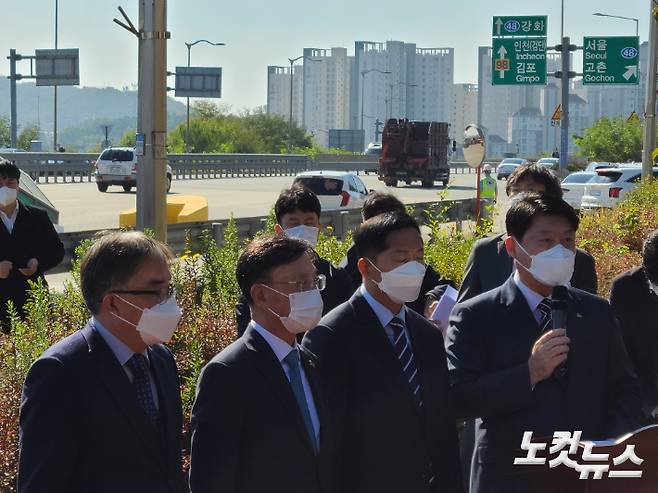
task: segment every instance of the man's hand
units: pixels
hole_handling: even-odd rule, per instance
[[[556,368],[566,361],[569,349],[570,340],[566,335],[565,329],[554,329],[542,335],[533,345],[531,356],[528,362],[531,386],[533,387],[538,383],[550,377]]]
[[[6,260],[1,262],[0,263],[0,279],[6,279],[9,275],[13,267],[13,266],[12,262]]]
[[[26,267],[24,268],[19,269],[19,273],[20,272],[26,277],[30,277],[34,275],[36,273],[38,265],[38,260],[35,258],[31,258],[28,262]]]

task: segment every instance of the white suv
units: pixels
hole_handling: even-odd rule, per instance
[[[95,165],[96,169],[95,174],[96,183],[99,191],[106,192],[110,185],[115,185],[122,186],[125,192],[129,192],[136,185],[137,169],[137,156],[135,155],[134,148],[124,147],[111,147],[104,150],[96,161]],[[172,175],[172,168],[167,163],[166,180],[166,190],[168,193],[171,187]]]
[[[581,211],[589,211],[600,208],[612,208],[624,199],[625,196],[636,187],[641,180],[642,170],[640,166],[621,166],[618,168],[606,168],[596,170],[596,176],[592,177],[585,187],[581,203]],[[658,167],[653,167],[653,177],[658,179]]]
[[[349,172],[329,171],[309,171],[298,174],[294,180],[293,185],[301,185],[309,189],[318,197],[323,211],[328,210],[335,210],[361,208],[369,192],[365,185],[357,175]]]

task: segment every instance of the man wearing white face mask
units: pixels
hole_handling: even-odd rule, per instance
[[[211,360],[201,373],[191,419],[192,434],[190,488],[192,493],[254,493],[271,492],[339,493],[337,466],[340,460],[336,445],[339,436],[335,429],[336,414],[332,408],[314,357],[297,344],[295,336],[314,327],[320,319],[323,305],[320,293],[326,282],[318,273],[312,261],[313,252],[307,242],[281,235],[256,238],[245,249],[238,261],[236,276],[242,292],[248,297],[252,319],[243,335]]]
[[[584,440],[615,438],[642,425],[639,386],[610,306],[604,299],[575,288],[566,288],[566,300],[559,304],[552,297],[555,286],[567,286],[574,270],[575,238],[579,223],[578,214],[560,198],[531,194],[514,203],[506,215],[507,238],[505,243],[508,253],[515,261],[516,270],[502,286],[456,305],[452,314],[446,342],[446,348],[454,394],[460,415],[479,419],[476,428],[476,443],[471,472],[471,492],[476,493],[524,493],[534,490],[523,466],[513,467],[515,455],[520,448],[524,431],[532,431],[535,437],[551,437],[555,431],[580,431]],[[553,316],[567,323],[563,326],[553,326]]]
[[[317,196],[310,190],[301,186],[294,186],[282,191],[274,205],[274,211],[277,223],[274,228],[275,233],[306,241],[312,248],[316,249],[320,227],[321,204]],[[348,299],[353,291],[349,276],[343,269],[333,266],[329,260],[322,258],[314,252],[313,263],[319,273],[325,277],[326,281],[325,289],[321,293],[323,304],[323,315]],[[236,304],[235,311],[238,337],[242,335],[251,319],[251,314],[246,296],[242,294]]]
[[[318,326],[304,336],[303,345],[319,358],[319,364],[329,380],[329,390],[345,411],[340,427],[343,483],[341,491],[347,493],[454,493],[462,491],[456,432],[456,422],[451,400],[442,335],[432,324],[404,303],[418,298],[425,272],[423,242],[417,222],[405,213],[385,213],[369,219],[359,226],[354,237],[363,284],[349,300],[323,317]]]
[[[7,314],[7,302],[11,300],[18,311],[19,316],[23,316],[23,307],[26,301],[29,288],[29,281],[36,281],[40,279],[45,283],[44,273],[60,263],[64,255],[64,247],[46,212],[40,209],[23,204],[17,200],[20,177],[19,168],[0,157],[0,331],[9,332]]]
[[[172,255],[168,247],[137,232],[102,235],[90,248],[81,263],[81,288],[86,303],[93,316],[87,326],[49,348],[30,368],[24,385],[20,413],[20,447],[18,477],[18,493],[60,492],[83,493],[127,492],[183,493],[186,489],[181,467],[181,444],[182,416],[179,379],[173,355],[162,343],[169,341],[181,317],[170,283],[169,263]]]

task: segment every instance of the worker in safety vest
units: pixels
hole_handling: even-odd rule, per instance
[[[481,177],[479,185],[480,187],[480,211],[481,209],[480,217],[484,218],[492,215],[493,211],[491,210],[497,199],[497,182],[491,175],[492,169],[490,165],[486,164],[483,168],[484,176]]]
[[[484,176],[480,180],[480,195],[482,199],[487,199],[490,201],[497,202],[497,183],[495,179],[491,176],[492,169],[489,164],[485,164],[483,168]]]

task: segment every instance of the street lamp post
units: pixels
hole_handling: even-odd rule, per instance
[[[56,153],[58,151],[57,138],[57,105],[58,87],[56,84],[54,87],[54,104],[53,137],[53,148]],[[55,49],[58,49],[58,0],[55,0]]]
[[[392,110],[393,92],[393,88],[397,86],[401,86],[404,85],[407,87],[416,87],[419,85],[415,84],[411,84],[406,82],[400,81],[394,84],[389,84],[390,95],[389,98],[390,108],[389,117],[392,118],[393,116]],[[398,98],[397,101],[402,101],[402,98]]]
[[[200,39],[190,43],[185,43],[188,52],[187,61],[187,67],[189,68],[191,65],[191,48],[197,44],[201,43],[205,43],[214,46],[225,46],[225,43],[215,43],[204,39]],[[187,110],[186,108],[186,151],[189,152],[190,150],[190,98],[187,96],[186,101]]]
[[[293,84],[294,78],[293,74],[294,68],[294,63],[299,60],[304,59],[313,62],[321,62],[322,60],[318,59],[314,59],[305,55],[302,55],[292,59],[288,58],[290,65],[290,92],[289,115],[289,125],[288,148],[288,153],[292,152],[293,125]]]
[[[608,14],[597,12],[592,14],[595,16],[612,18],[633,21],[635,22],[636,32],[636,37],[639,37],[639,19],[637,18],[615,15]],[[639,103],[639,82],[635,89],[635,95],[634,108],[636,111]],[[639,73],[637,78],[639,80]]]
[[[363,131],[364,127],[364,100],[365,94],[364,90],[365,86],[365,75],[371,72],[375,72],[387,75],[392,73],[389,71],[384,71],[374,68],[370,68],[372,69],[367,69],[360,72],[362,77],[361,98],[361,123],[360,127]]]

